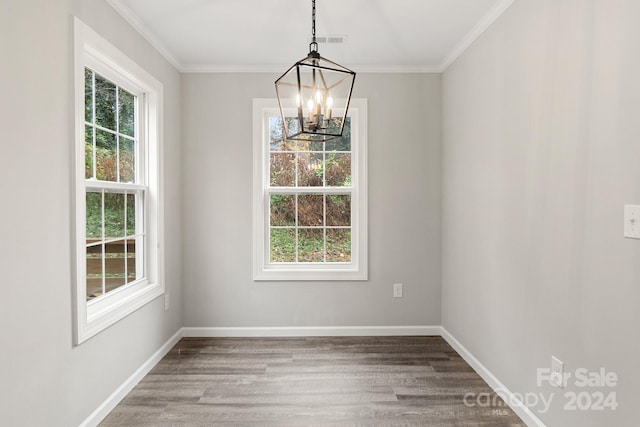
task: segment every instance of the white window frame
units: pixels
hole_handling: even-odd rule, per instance
[[[78,19],[74,17],[74,98],[75,112],[74,189],[73,193],[75,231],[73,248],[74,254],[74,342],[78,345],[125,317],[164,293],[164,269],[162,183],[162,154],[163,84]],[[145,233],[143,250],[144,273],[143,277],[87,302],[86,279],[86,191],[94,186],[85,179],[84,148],[85,141],[84,76],[85,66],[137,96],[140,122],[138,133],[142,164],[140,172],[143,182],[138,186],[145,191],[143,213],[136,215],[144,221]],[[100,188],[112,186],[114,190],[121,190],[117,183],[101,183]]]
[[[254,242],[253,265],[254,281],[339,281],[368,280],[367,257],[368,253],[367,240],[367,158],[366,154],[367,140],[367,99],[352,99],[349,108],[348,115],[351,119],[351,188],[331,188],[339,192],[351,195],[351,236],[352,246],[351,263],[271,263],[269,259],[269,205],[270,195],[279,192],[270,190],[269,169],[269,117],[280,116],[277,98],[255,98],[253,102],[253,229]],[[295,101],[291,100],[285,104],[285,109],[290,111],[291,116],[295,116]],[[312,187],[304,190],[313,193],[328,190],[324,187]]]

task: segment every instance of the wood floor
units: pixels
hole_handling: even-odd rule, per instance
[[[147,426],[432,426],[472,426],[513,427],[526,425],[499,399],[493,407],[466,406],[464,396],[468,393],[491,393],[491,389],[441,337],[314,337],[310,338],[183,338],[107,417],[100,427]],[[477,400],[468,397],[467,402],[473,404]]]

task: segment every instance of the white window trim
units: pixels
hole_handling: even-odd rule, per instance
[[[267,203],[267,188],[269,184],[269,149],[266,143],[269,133],[267,117],[280,114],[276,98],[255,98],[253,102],[253,229],[253,275],[255,281],[352,281],[368,279],[367,247],[367,158],[366,154],[367,140],[367,99],[352,99],[349,107],[348,116],[352,118],[352,192],[352,216],[352,242],[353,250],[351,263],[306,263],[290,264],[269,262]],[[294,99],[285,106],[295,112]],[[326,188],[317,188],[321,191]]]
[[[75,227],[73,244],[74,276],[73,292],[74,300],[74,343],[78,345],[125,317],[164,293],[164,240],[162,182],[162,138],[161,125],[163,121],[163,84],[78,19],[74,17],[74,117],[75,121],[73,210]],[[87,66],[132,93],[143,93],[143,99],[138,99],[144,116],[145,129],[141,129],[140,143],[146,156],[146,167],[144,171],[147,189],[145,193],[145,220],[147,236],[145,247],[145,278],[112,291],[100,298],[87,303],[86,286],[86,223],[85,191],[88,186],[85,182],[84,161],[84,129],[85,125],[84,98],[84,70]]]

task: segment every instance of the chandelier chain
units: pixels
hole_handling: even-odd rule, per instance
[[[312,0],[312,40],[314,44],[316,41],[316,0]]]

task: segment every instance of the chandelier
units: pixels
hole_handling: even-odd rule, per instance
[[[334,62],[322,57],[318,52],[318,45],[316,39],[316,1],[312,0],[312,41],[309,46],[309,52],[307,56],[290,67],[281,77],[276,80],[275,85],[284,131],[285,138],[293,140],[324,141],[342,136],[356,73]]]

